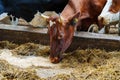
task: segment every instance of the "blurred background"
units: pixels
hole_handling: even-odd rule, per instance
[[[0,14],[3,14],[1,13],[6,12],[10,15],[12,14],[14,16],[19,18],[20,17],[24,18],[25,20],[29,22],[33,18],[35,13],[38,11],[42,12],[47,11],[57,11],[55,12],[60,13],[64,8],[68,1],[69,0],[0,0]]]

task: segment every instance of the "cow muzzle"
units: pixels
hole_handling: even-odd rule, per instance
[[[62,57],[53,57],[55,58],[50,57],[51,64],[52,63],[59,63],[62,59]]]

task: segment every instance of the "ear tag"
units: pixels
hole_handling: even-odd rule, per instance
[[[78,21],[78,19],[76,18],[74,18],[71,23],[71,25],[75,25]]]
[[[78,22],[78,18],[76,18],[74,20],[76,24]]]

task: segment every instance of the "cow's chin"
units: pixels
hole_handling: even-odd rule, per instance
[[[50,59],[51,63],[59,63],[62,59],[63,58],[61,53],[59,52],[57,53],[55,53],[54,56],[50,56]],[[55,56],[56,55],[58,56]]]
[[[50,57],[50,61],[53,63],[58,63],[63,59],[58,57],[51,58],[53,57]]]

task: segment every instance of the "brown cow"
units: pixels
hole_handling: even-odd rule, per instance
[[[76,28],[80,30],[87,30],[91,24],[95,23],[98,24],[98,20],[97,19],[102,10],[105,5],[107,1],[108,0],[69,0],[68,4],[66,6],[60,15],[60,17],[55,17],[54,19],[54,17],[49,19],[50,24],[48,28],[49,29],[50,37],[50,49],[51,47],[50,55],[50,59],[52,63],[57,63],[62,59],[61,54],[62,56],[61,52],[62,53],[68,48],[72,41],[73,36],[75,31],[75,27]]]
[[[120,0],[112,0],[112,4],[109,10],[111,12],[116,13],[120,11]]]

